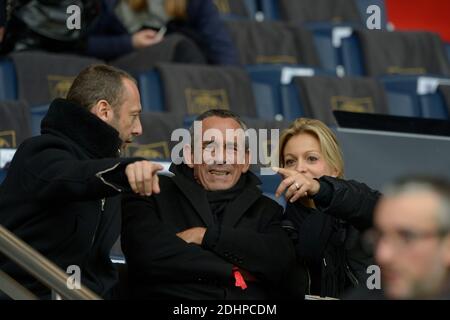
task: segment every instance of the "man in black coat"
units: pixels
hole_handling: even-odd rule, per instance
[[[287,280],[295,263],[295,252],[289,239],[280,226],[283,208],[272,200],[264,196],[258,186],[261,182],[249,169],[249,151],[245,150],[244,159],[239,158],[237,139],[225,135],[227,128],[233,131],[246,128],[241,120],[229,111],[212,109],[196,118],[202,125],[202,135],[194,137],[193,149],[188,143],[183,150],[185,163],[170,166],[174,177],[160,177],[160,193],[149,198],[134,196],[123,204],[122,246],[128,265],[131,294],[136,298],[175,299],[257,299],[278,298],[291,294],[283,285]],[[206,138],[208,129],[216,129],[214,137]],[[226,154],[226,158],[215,157],[223,150]],[[300,284],[296,289],[302,295],[304,291]],[[200,151],[200,159],[195,151],[195,143]],[[234,155],[234,161],[229,159]]]
[[[117,273],[109,258],[111,247],[119,236],[121,223],[120,209],[121,193],[131,191],[144,195],[159,191],[157,173],[162,167],[140,159],[119,159],[120,149],[142,132],[139,116],[141,109],[139,93],[133,78],[123,71],[104,65],[93,65],[82,71],[73,82],[66,99],[55,99],[41,124],[41,135],[27,140],[20,145],[13,159],[6,178],[0,188],[0,223],[64,270],[74,265],[81,269],[81,282],[102,297],[111,297],[111,290],[117,281]],[[11,276],[40,297],[48,298],[50,291],[5,257],[0,255],[0,269]]]

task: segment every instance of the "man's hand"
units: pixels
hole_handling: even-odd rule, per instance
[[[135,49],[136,49],[144,48],[158,43],[164,38],[160,36],[159,37],[157,32],[153,30],[149,29],[145,29],[137,32],[132,35],[132,44]]]
[[[285,196],[286,200],[292,203],[296,201],[300,198],[313,196],[319,192],[320,187],[320,183],[316,180],[294,170],[282,168],[278,168],[274,167],[273,170],[282,175],[283,180],[278,187],[275,193],[276,197],[281,196],[285,191]]]
[[[176,234],[177,236],[183,240],[188,243],[193,243],[199,245],[201,245],[206,231],[206,228],[202,227],[194,227],[185,230]]]
[[[157,194],[160,192],[159,183],[157,172],[163,169],[163,168],[160,164],[156,164],[149,161],[138,161],[130,164],[126,166],[125,173],[129,181],[130,186],[134,192],[139,194],[142,196],[151,196],[153,192]]]

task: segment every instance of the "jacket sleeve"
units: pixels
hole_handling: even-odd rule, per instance
[[[268,206],[269,210],[261,210],[261,216],[272,217],[267,221],[257,230],[245,228],[246,227],[234,228],[225,226],[208,228],[203,241],[203,246],[235,265],[249,272],[258,279],[266,281],[274,285],[279,285],[283,280],[289,267],[294,263],[295,257],[295,252],[291,242],[287,235],[281,227],[280,222],[282,211],[281,207]]]
[[[188,12],[190,22],[195,30],[201,35],[208,57],[211,63],[223,65],[239,65],[236,49],[232,41],[231,36],[226,26],[220,17],[217,9],[212,0],[191,0],[189,3]]]
[[[232,265],[213,253],[195,244],[188,244],[177,236],[173,228],[162,221],[153,198],[146,198],[133,195],[128,195],[123,198],[122,206],[123,218],[121,242],[123,251],[130,268],[142,279],[165,281],[193,282],[214,281],[225,283],[232,281]]]
[[[363,231],[371,227],[373,222],[373,213],[376,205],[381,195],[379,192],[370,188],[366,185],[353,180],[344,180],[325,176],[319,179],[321,189],[326,190],[324,194],[320,192],[313,198],[318,209],[324,213],[346,221],[361,231]]]
[[[92,35],[88,37],[87,42],[86,54],[100,59],[109,60],[113,59],[132,52],[133,51],[132,40],[131,35],[127,34],[122,34],[120,35]]]
[[[111,196],[131,190],[128,181],[124,172],[126,165],[141,159],[137,158],[122,159],[120,158],[109,158],[94,160],[79,160],[75,159],[72,153],[62,145],[57,147],[55,144],[54,148],[43,148],[33,156],[25,160],[23,168],[22,179],[21,183],[25,191],[41,201],[67,201],[90,200]]]

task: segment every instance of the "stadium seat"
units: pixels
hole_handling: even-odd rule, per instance
[[[362,21],[360,16],[359,9],[355,2],[346,0],[305,0],[301,1],[283,0],[261,0],[261,8],[264,15],[265,19],[291,21],[299,22],[303,23],[308,22],[356,22],[360,23]]]
[[[34,51],[25,51],[23,52],[17,52],[10,55],[15,67],[17,78],[18,99],[25,101],[31,106],[37,106],[50,103],[54,99],[60,97],[65,98],[70,87],[74,79],[79,72],[90,64],[100,63],[99,60],[81,56],[68,54],[59,54]]]
[[[358,77],[349,77],[339,78],[327,76],[316,76],[312,77],[297,77],[292,80],[295,85],[294,89],[299,101],[301,109],[304,111],[304,116],[318,119],[331,126],[337,125],[332,111],[336,110],[341,111],[386,114],[388,113],[385,94],[382,85],[378,83],[375,79]]]
[[[151,70],[146,72],[138,74],[136,77],[140,93],[142,108],[144,112],[162,112],[164,109],[164,99],[161,85],[161,81],[159,73],[155,70]]]
[[[31,132],[33,136],[36,136],[40,134],[41,130],[41,122],[44,117],[47,113],[49,106],[48,104],[44,105],[43,105],[30,108],[31,118]]]
[[[266,64],[289,65],[306,65],[316,67],[320,67],[320,61],[316,52],[312,35],[307,29],[288,23],[277,21],[227,21],[227,25],[235,45],[238,50],[240,63],[243,65]]]
[[[375,76],[373,77],[388,75],[422,75],[429,74],[433,75],[450,76],[450,65],[446,56],[442,42],[437,34],[426,32],[393,32],[373,30],[354,30],[349,36],[342,38],[342,62],[347,75],[358,75]]]
[[[1,185],[6,176],[7,171],[4,169],[0,168],[0,185]]]
[[[131,157],[142,157],[153,160],[159,161],[163,161],[171,159],[171,150],[179,142],[177,141],[172,142],[171,139],[172,132],[177,129],[184,127],[183,114],[178,113],[156,112],[146,112],[141,114],[141,121],[143,129],[143,134],[135,139],[126,149],[125,155]]]
[[[254,19],[257,9],[257,0],[214,0],[214,1],[222,19],[226,20],[245,19]]]
[[[388,101],[389,109],[389,113],[393,115],[420,117],[426,118],[449,119],[448,109],[444,99],[438,91],[439,85],[450,85],[450,78],[421,76],[386,76],[379,79],[384,86]]]
[[[0,148],[16,148],[27,138],[31,137],[30,118],[28,107],[24,102],[12,101],[2,101],[0,104]]]
[[[162,89],[164,93],[164,111],[188,115],[196,115],[210,109],[227,109],[233,111],[242,116],[257,117],[257,112],[250,79],[247,73],[243,69],[235,67],[208,66],[202,65],[167,64],[159,64],[156,68],[161,77]]]
[[[15,71],[14,66],[10,59],[2,58],[0,61],[0,101],[9,100],[17,100],[17,84],[16,75]]]
[[[259,117],[265,119],[292,120],[305,114],[300,105],[292,83],[292,78],[296,76],[308,77],[316,75],[334,75],[333,73],[318,69],[310,68],[302,66],[284,66],[257,65],[253,66],[247,66],[247,71],[251,77]]]

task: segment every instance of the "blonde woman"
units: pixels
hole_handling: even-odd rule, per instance
[[[92,29],[87,43],[86,54],[102,59],[113,60],[136,50],[156,45],[172,34],[181,34],[192,41],[194,48],[184,46],[179,52],[178,62],[191,62],[198,63],[202,60],[212,64],[230,65],[237,64],[237,55],[227,29],[221,20],[217,9],[212,0],[102,0],[102,12],[96,24]],[[199,59],[198,54],[204,55]]]
[[[310,294],[333,297],[338,297],[345,291],[354,286],[366,286],[367,266],[373,264],[372,255],[360,246],[360,232],[371,227],[373,211],[380,194],[361,183],[350,180],[344,180],[344,164],[340,148],[335,135],[325,124],[318,120],[299,118],[293,122],[289,128],[282,133],[280,144],[280,168],[275,169],[282,175],[283,180],[276,191],[277,196],[285,195],[287,203],[285,217],[297,231],[296,249],[298,257],[304,261],[308,270],[310,279]]]

